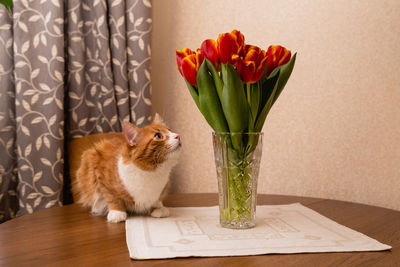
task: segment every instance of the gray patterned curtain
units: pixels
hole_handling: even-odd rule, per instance
[[[0,6],[0,223],[17,215],[27,214],[41,209],[62,205],[64,178],[64,143],[73,138],[101,132],[121,131],[121,121],[130,121],[141,127],[150,121],[151,102],[150,97],[150,70],[151,1],[146,0],[14,0],[12,14],[8,13],[4,7]]]

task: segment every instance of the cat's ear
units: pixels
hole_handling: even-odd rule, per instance
[[[124,122],[123,125],[123,132],[127,142],[128,142],[130,146],[136,146],[137,144],[137,138],[139,131],[139,129],[135,126],[132,124],[128,122]]]
[[[160,115],[157,113],[156,113],[154,117],[153,122],[155,124],[164,124],[164,122]]]

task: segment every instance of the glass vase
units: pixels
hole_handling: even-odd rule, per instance
[[[236,229],[243,229],[255,227],[257,187],[261,155],[262,157],[262,139],[263,133],[259,132],[241,133],[221,133],[213,132],[213,143],[215,160],[218,182],[219,199],[220,223],[222,227]]]

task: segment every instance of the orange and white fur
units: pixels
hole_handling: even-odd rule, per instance
[[[84,206],[89,207],[94,215],[107,215],[107,220],[114,223],[127,220],[128,212],[143,214],[148,212],[153,217],[169,217],[169,210],[162,203],[162,199],[166,193],[171,169],[178,161],[178,156],[181,145],[180,136],[172,132],[163,122],[157,113],[153,123],[140,129],[127,121],[123,125],[123,132],[94,144],[82,154],[81,163],[76,175],[76,179],[72,186],[74,200]]]

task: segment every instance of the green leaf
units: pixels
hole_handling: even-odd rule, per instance
[[[264,72],[261,78],[258,83],[262,84],[260,85],[264,84],[264,83],[268,77],[267,76],[268,65],[266,63]]]
[[[3,4],[6,8],[6,9],[10,11],[10,8],[12,4],[12,0],[0,0],[0,4]]]
[[[280,75],[280,71],[278,69],[278,71],[274,73],[266,80],[262,86],[262,103],[266,103],[261,107],[261,110],[256,122],[254,130],[257,132],[261,131],[268,113],[273,104],[274,98],[275,95],[277,90],[278,82],[277,82]]]
[[[297,53],[295,53],[289,62],[277,68],[280,72],[280,76],[278,82],[277,90],[274,97],[272,104],[273,105],[283,90],[283,89],[287,82],[291,74],[294,67],[295,62]]]
[[[223,110],[229,126],[230,132],[240,133],[246,131],[248,125],[249,113],[248,103],[246,101],[246,97],[245,93],[243,89],[243,84],[238,74],[234,68],[229,64],[222,64],[222,73],[223,89],[221,95],[221,102]]]
[[[206,58],[205,59],[207,66],[211,73],[213,77],[215,86],[217,90],[218,95],[221,99],[222,89],[223,91],[223,82],[220,77],[218,72],[212,63]]]
[[[266,105],[274,89],[279,77],[279,70],[277,71],[272,73],[261,85],[261,97],[259,111],[259,116],[260,114]]]
[[[206,120],[215,132],[227,132],[228,128],[217,92],[215,87],[213,78],[210,74],[207,67],[206,61],[203,61],[197,75],[197,79],[199,102],[199,108]]]
[[[251,132],[254,130],[255,122],[258,115],[261,97],[261,88],[259,82],[251,84],[247,84],[247,98],[249,103],[250,111],[250,117],[248,131]]]
[[[249,119],[249,107],[246,98],[245,91],[243,87],[243,84],[236,70],[229,64],[222,64],[222,73],[223,89],[221,93],[220,99],[225,117],[228,124],[229,130],[232,133],[239,133],[247,131]],[[235,149],[242,150],[242,141],[238,138],[232,138],[232,143]]]
[[[190,93],[198,108],[200,109],[199,104],[199,97],[198,93],[197,88],[193,86],[184,78],[185,81]]]
[[[295,62],[297,53],[295,53],[289,62],[273,70],[273,71],[263,84],[262,88],[262,98],[261,102],[265,103],[257,119],[255,130],[257,131],[261,131],[266,118],[269,111],[281,93],[287,82],[291,74],[294,67]]]

